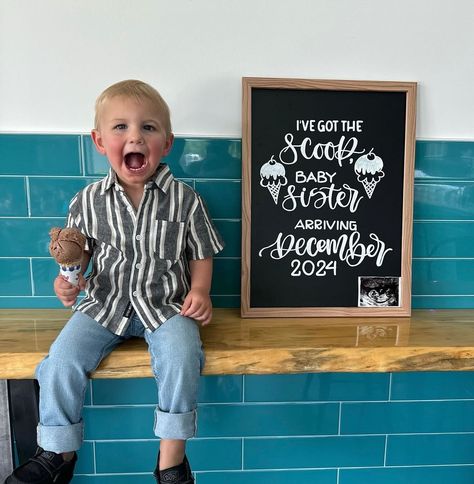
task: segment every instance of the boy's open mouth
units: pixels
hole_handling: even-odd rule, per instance
[[[144,155],[140,153],[129,153],[125,155],[125,164],[130,171],[139,171],[143,169],[146,165],[147,164]]]

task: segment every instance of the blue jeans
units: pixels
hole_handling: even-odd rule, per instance
[[[154,332],[145,329],[139,318],[135,315],[132,319],[126,333],[123,337],[115,335],[88,316],[80,312],[75,312],[51,346],[49,354],[37,367],[36,374],[40,387],[40,402],[39,406],[40,420],[37,430],[38,444],[44,449],[58,453],[78,450],[82,444],[83,438],[82,412],[89,373],[95,370],[104,357],[124,341],[132,337],[143,337],[147,342],[151,358],[152,369],[158,386],[158,404],[155,410],[155,420],[154,429],[155,435],[163,439],[180,439],[185,440],[195,435],[197,396],[200,373],[204,362],[204,355],[198,327],[196,321],[178,314],[168,320]]]

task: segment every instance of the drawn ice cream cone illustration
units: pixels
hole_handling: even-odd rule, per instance
[[[77,286],[79,282],[79,275],[81,271],[81,265],[86,239],[86,238],[78,229],[72,228],[65,228],[63,229],[55,227],[50,230],[49,234],[51,238],[49,246],[49,251],[60,267],[60,274],[66,278],[70,283]]]
[[[381,158],[373,153],[371,148],[370,152],[358,158],[354,166],[354,170],[357,176],[357,180],[362,184],[369,198],[371,198],[377,184],[384,175],[383,168],[384,164]]]
[[[270,160],[263,165],[260,170],[260,177],[261,175],[260,185],[268,189],[276,205],[278,203],[278,199],[281,186],[285,186],[287,183],[287,179],[285,175],[285,169],[284,165],[276,161],[272,155]]]

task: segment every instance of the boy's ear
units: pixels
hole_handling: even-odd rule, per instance
[[[174,139],[174,135],[172,132],[167,139],[166,142],[163,156],[167,156],[171,150],[173,145]]]
[[[105,155],[106,153],[105,148],[103,145],[102,138],[100,133],[97,129],[93,129],[91,132],[91,136],[95,146],[97,150],[100,154]]]

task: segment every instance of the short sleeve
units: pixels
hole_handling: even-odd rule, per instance
[[[214,225],[204,202],[198,194],[189,218],[186,243],[186,252],[188,260],[204,259],[213,256],[222,250],[225,245],[220,235]]]

